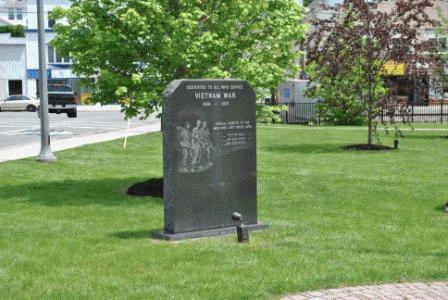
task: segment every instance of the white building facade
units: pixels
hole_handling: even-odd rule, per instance
[[[0,26],[11,25],[21,25],[25,27],[26,38],[12,38],[9,33],[0,34],[0,99],[16,94],[25,94],[34,97],[38,94],[37,89],[39,78],[39,66],[37,20],[37,5],[36,0],[0,0]],[[69,0],[44,0],[44,15],[47,68],[48,83],[70,84],[81,96],[81,91],[85,92],[80,82],[72,72],[71,67],[71,59],[59,56],[56,51],[50,44],[56,35],[53,29],[54,21],[49,18],[49,13],[56,7],[70,7],[71,3]]]
[[[21,94],[26,92],[26,38],[12,38],[10,33],[0,33],[0,99],[6,98],[8,96],[14,94]],[[0,26],[18,25],[27,26],[27,4],[26,0],[0,0]]]
[[[25,28],[27,25],[27,0],[0,0],[0,25],[23,25]]]
[[[76,90],[80,89],[79,81],[72,72],[71,67],[71,60],[67,57],[63,57],[59,56],[54,48],[50,44],[56,35],[53,29],[54,21],[49,18],[49,12],[56,7],[70,7],[71,2],[67,0],[45,0],[44,13],[45,35],[47,55],[47,75],[49,83],[69,84]],[[34,97],[37,93],[37,89],[39,77],[38,35],[37,32],[37,8],[36,0],[28,0],[28,27],[26,30],[26,59],[27,63],[26,67],[27,79],[27,94]]]
[[[4,34],[0,34],[0,99],[4,99],[10,95],[26,93],[26,42],[25,38],[11,38],[9,32]]]

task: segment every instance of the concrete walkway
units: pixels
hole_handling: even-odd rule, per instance
[[[63,139],[52,141],[51,145],[52,151],[59,151],[89,144],[93,144],[118,139],[123,138],[127,135],[132,136],[140,135],[152,132],[160,131],[160,120],[150,125],[137,126],[130,129],[127,134],[126,129],[108,132]],[[34,144],[23,145],[15,147],[4,148],[0,150],[0,162],[15,160],[32,157],[36,157],[39,153],[40,149],[40,143],[32,143]]]
[[[282,298],[282,300],[323,299],[321,300],[338,299],[355,299],[368,299],[409,300],[413,299],[432,300],[448,300],[448,282],[435,282],[433,283],[415,283],[393,284],[389,284],[366,286],[351,287],[345,288],[324,290],[311,292],[308,292]]]
[[[119,111],[121,110],[121,106],[117,104],[113,104],[105,105],[95,104],[97,105],[81,105],[77,106],[78,113],[79,112],[91,112],[110,111]]]

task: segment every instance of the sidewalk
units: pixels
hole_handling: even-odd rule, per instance
[[[308,292],[282,298],[282,300],[294,300],[311,299],[315,300],[326,299],[368,299],[409,300],[413,299],[432,300],[444,300],[448,299],[448,282],[435,282],[431,283],[415,283],[393,284],[389,284],[366,286],[351,287]]]
[[[97,105],[81,105],[77,106],[78,113],[79,112],[88,112],[107,111],[119,111],[121,110],[121,106],[117,104],[113,104],[101,106],[100,104],[95,104]]]
[[[57,140],[53,140],[51,144],[52,151],[59,151],[89,144],[93,144],[123,138],[126,136],[126,129],[121,130],[82,136]],[[15,160],[32,157],[37,157],[40,150],[40,143],[36,143],[32,144],[0,149],[0,162]],[[159,121],[152,124],[134,127],[129,129],[128,136],[133,136],[145,134],[147,133],[160,131],[161,126]]]

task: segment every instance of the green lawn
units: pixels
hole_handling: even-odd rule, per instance
[[[0,164],[0,298],[225,298],[273,298],[300,291],[383,282],[448,280],[448,215],[443,212],[443,204],[448,201],[448,139],[444,137],[448,132],[434,131],[407,132],[400,151],[378,152],[341,151],[342,145],[365,142],[366,129],[354,128],[341,129],[282,126],[287,128],[260,127],[258,144],[259,162],[259,221],[271,224],[270,230],[252,234],[249,245],[237,244],[234,236],[170,243],[149,239],[149,232],[163,227],[163,199],[127,197],[125,191],[132,183],[162,176],[161,134],[153,134],[132,138],[126,151],[121,150],[122,140],[87,146],[57,153],[59,161],[51,165],[40,164],[31,159]],[[382,143],[392,145],[392,139],[381,134]]]

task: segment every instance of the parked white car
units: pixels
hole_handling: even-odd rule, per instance
[[[2,100],[0,100],[0,111],[24,111],[35,112],[39,106],[41,102],[37,99],[26,95],[12,95],[7,98]]]

